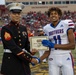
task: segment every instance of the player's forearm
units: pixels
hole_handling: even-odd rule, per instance
[[[63,45],[59,44],[55,44],[54,48],[63,49],[63,50],[72,49],[72,50],[75,49],[75,43],[70,43],[72,44],[61,44]]]
[[[50,53],[50,51],[46,51],[40,58],[41,61],[48,57]]]
[[[67,44],[57,44],[50,42],[52,41],[46,40],[42,40],[43,47],[44,46],[51,48],[49,49],[53,48],[66,50],[73,49],[75,49],[75,43],[76,42],[72,41]]]

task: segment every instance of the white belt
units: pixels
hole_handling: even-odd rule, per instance
[[[4,49],[4,52],[7,53],[11,53],[13,52],[9,49]],[[26,52],[28,52],[24,49],[21,49]]]
[[[4,49],[4,52],[7,53],[12,53],[11,50],[7,49]]]

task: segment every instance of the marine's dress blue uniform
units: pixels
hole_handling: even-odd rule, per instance
[[[11,21],[9,24],[3,27],[2,28],[1,32],[1,36],[3,44],[4,51],[2,63],[1,70],[1,74],[6,75],[30,75],[31,71],[30,73],[29,61],[30,62],[32,58],[32,56],[25,52],[24,53],[22,49],[27,50],[25,51],[30,52],[29,41],[28,42],[28,37],[26,29],[26,27],[19,24],[15,24],[15,23]]]

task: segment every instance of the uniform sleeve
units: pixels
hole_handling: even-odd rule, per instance
[[[70,30],[70,28],[73,28],[74,30],[75,25],[73,21],[71,20],[66,20],[65,22]]]
[[[29,53],[31,53],[30,50],[30,42],[28,37],[27,35],[27,40],[25,44],[25,49],[28,50]],[[27,33],[27,29],[25,27],[25,29]],[[28,36],[28,33],[27,34]]]
[[[44,36],[47,36],[47,33],[45,29],[46,29],[45,26],[43,28]]]
[[[13,36],[11,32],[8,28],[4,28],[4,26],[1,31],[1,36],[4,48],[4,49],[8,49],[11,50],[12,53],[17,56],[25,62],[26,62],[25,59],[30,62],[31,62],[32,56],[28,53],[24,52],[19,46],[17,46],[13,38]]]

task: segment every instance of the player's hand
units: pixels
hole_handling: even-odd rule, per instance
[[[51,48],[55,48],[54,47],[55,44],[48,40],[42,40],[43,47],[44,46]]]
[[[33,57],[31,62],[32,66],[34,66],[38,63],[40,63],[40,58],[34,57]]]

